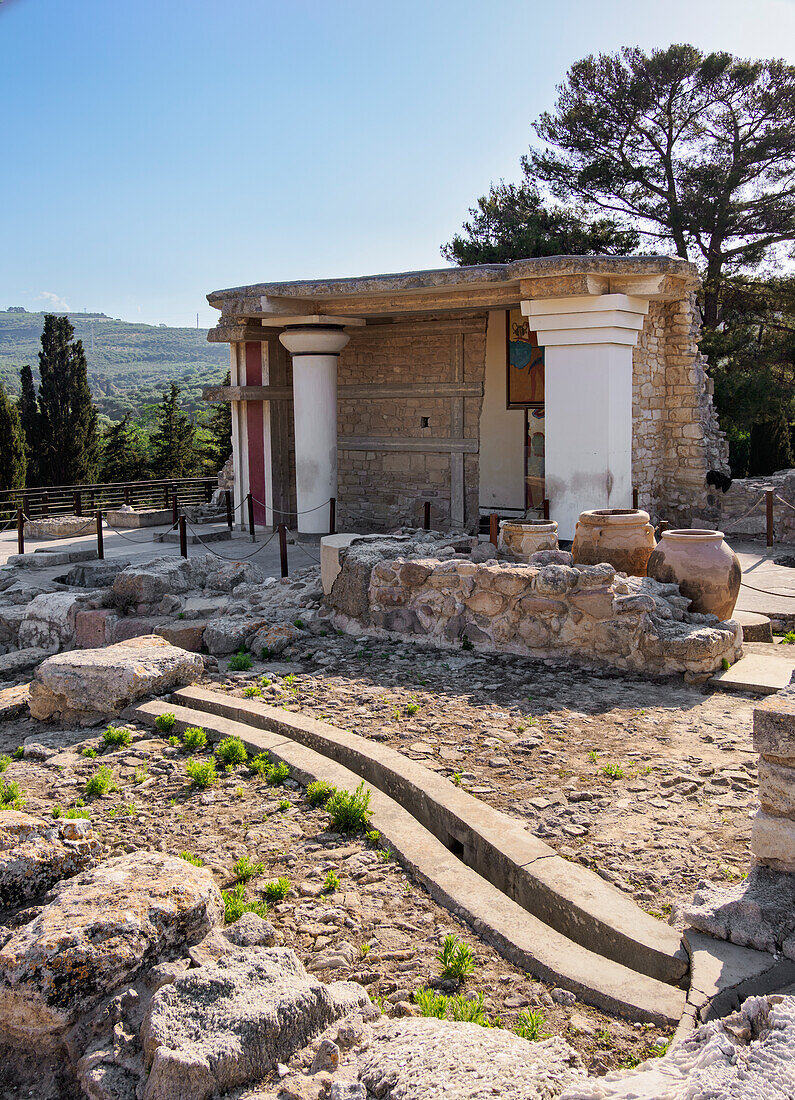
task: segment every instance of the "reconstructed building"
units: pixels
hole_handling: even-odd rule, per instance
[[[477,529],[481,516],[496,511],[504,516],[539,515],[546,502],[562,539],[572,539],[577,516],[583,509],[631,507],[634,487],[641,507],[679,524],[715,513],[707,473],[727,470],[727,447],[718,427],[703,359],[698,352],[697,272],[687,261],[662,257],[550,257],[487,265],[355,278],[259,284],[212,292],[207,300],[222,313],[208,339],[231,344],[231,386],[206,388],[206,401],[232,401],[236,501],[253,494],[257,522],[268,525],[285,521],[307,535],[328,532],[328,499],[335,497],[338,530],[369,531],[422,524],[424,501],[430,501],[433,527]]]

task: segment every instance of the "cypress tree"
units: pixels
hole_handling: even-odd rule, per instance
[[[40,429],[36,390],[30,365],[24,365],[20,371],[20,382],[21,392],[18,405],[18,409],[22,428],[25,437],[27,466],[26,484],[32,486],[38,485],[38,451],[40,440]]]
[[[163,398],[157,409],[157,428],[151,439],[152,467],[156,477],[161,478],[193,477],[200,465],[200,457],[197,442],[195,425],[187,414],[179,408],[179,400],[180,388],[172,382],[169,389],[163,393]]]
[[[44,323],[39,358],[41,380],[38,397],[41,431],[41,480],[43,484],[58,485],[80,484],[94,481],[97,475],[99,458],[99,435],[97,410],[92,401],[87,375],[87,365],[82,342],[73,340],[74,330],[67,316],[46,315]]]
[[[225,402],[214,407],[211,413],[209,426],[210,442],[208,458],[212,467],[217,471],[221,470],[232,452],[231,427],[231,402]],[[231,372],[228,371],[223,383],[226,387],[231,385]]]
[[[5,490],[25,487],[26,463],[26,446],[18,409],[16,404],[9,401],[4,387],[0,384],[0,489]]]

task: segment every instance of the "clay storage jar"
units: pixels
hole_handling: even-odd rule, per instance
[[[741,582],[741,567],[737,556],[726,543],[722,532],[696,529],[673,529],[663,532],[660,542],[648,561],[648,576],[663,583],[677,583],[682,594],[692,600],[689,611],[715,615],[722,621],[729,619],[733,613]]]
[[[557,536],[558,524],[554,521],[528,521],[522,522],[500,521],[498,548],[511,555],[516,562],[528,562],[531,555],[537,551],[558,549],[558,540]]]
[[[635,509],[599,509],[581,512],[576,527],[572,550],[574,564],[587,565],[609,563],[618,571],[637,576],[645,576],[648,559],[655,547],[654,531],[647,512]]]

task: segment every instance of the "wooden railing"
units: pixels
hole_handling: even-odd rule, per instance
[[[201,477],[63,486],[52,486],[0,491],[0,522],[6,525],[21,507],[26,517],[33,519],[70,514],[91,516],[98,509],[104,510],[118,508],[126,504],[136,509],[149,508],[172,509],[175,496],[179,505],[194,505],[209,501],[218,485],[216,476]]]

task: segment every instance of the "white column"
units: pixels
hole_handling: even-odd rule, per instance
[[[558,522],[560,539],[573,539],[576,521],[582,510],[598,508],[630,508],[632,504],[632,353],[649,307],[646,299],[620,294],[523,301],[520,306],[545,353],[545,478],[551,518]]]
[[[280,340],[292,355],[296,470],[296,490],[299,534],[324,535],[329,531],[329,499],[337,496],[337,357],[348,342],[349,336],[340,328],[312,325],[296,325],[280,333]]]

